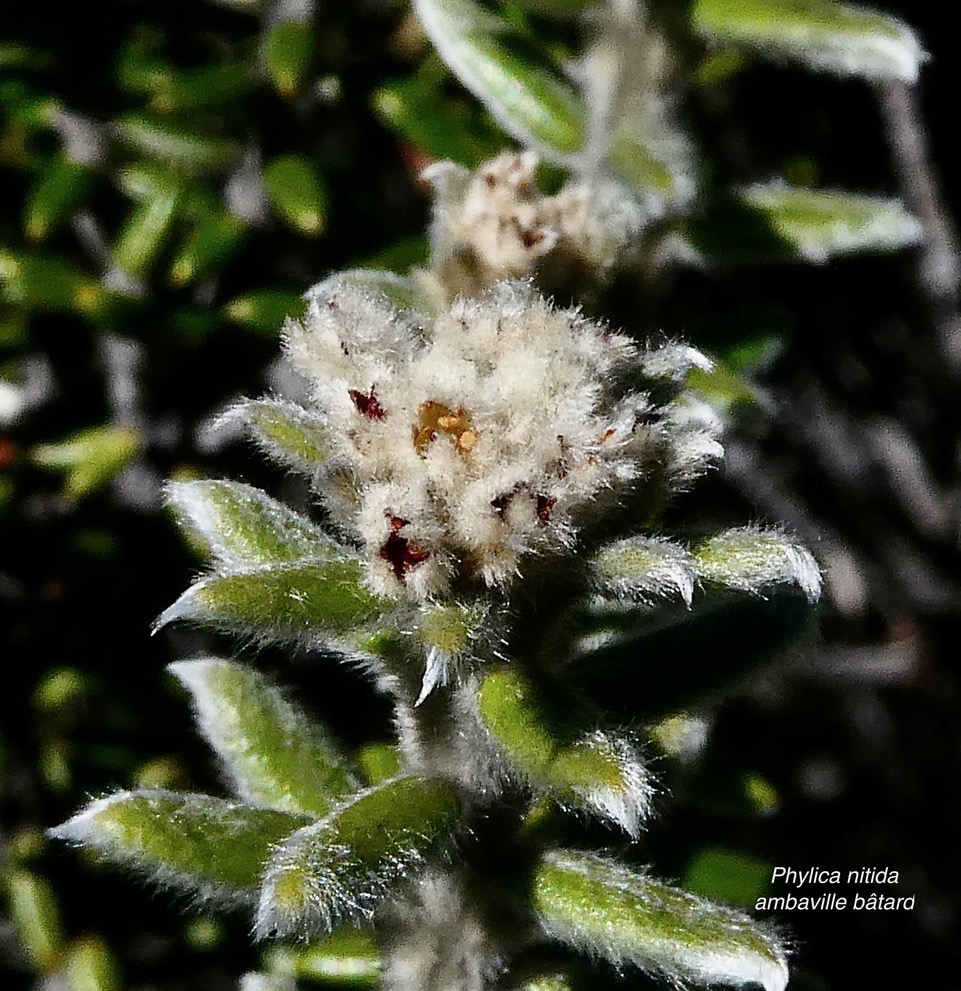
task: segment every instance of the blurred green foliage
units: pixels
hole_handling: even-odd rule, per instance
[[[402,271],[423,260],[426,201],[415,174],[434,158],[475,165],[502,147],[501,129],[473,96],[457,84],[399,1],[327,4],[289,21],[268,2],[110,2],[94,7],[44,2],[7,12],[0,44],[0,542],[0,602],[7,690],[0,704],[0,980],[26,988],[56,974],[74,991],[110,991],[144,982],[177,989],[232,987],[241,968],[299,976],[307,986],[370,986],[377,964],[370,944],[251,951],[244,924],[186,921],[167,898],[141,908],[125,883],[98,876],[93,899],[90,871],[50,852],[41,832],[106,783],[177,788],[206,765],[198,749],[189,757],[189,728],[174,690],[155,688],[170,648],[147,639],[148,626],[194,565],[157,509],[161,478],[231,473],[232,448],[209,440],[209,418],[239,394],[259,393],[284,315],[298,312],[302,290],[331,270],[366,264]],[[889,191],[884,149],[867,98],[787,73],[776,120],[764,102],[776,72],[742,51],[719,50],[691,68],[690,110],[708,150],[703,168],[712,185],[782,175],[797,184]],[[742,713],[735,709],[710,760],[692,766],[682,744],[698,727],[666,727],[661,777],[675,798],[679,828],[651,839],[659,861],[703,894],[736,902],[750,900],[778,846],[763,826],[782,796],[744,757]],[[685,332],[723,356],[734,373],[762,368],[802,324],[814,298],[843,314],[849,282],[876,283],[878,270],[851,263],[823,279],[771,269],[716,276],[676,275],[670,296],[650,286],[619,298],[653,328]],[[722,198],[688,223],[689,235],[707,255],[719,246],[753,262],[781,243],[741,200]],[[387,733],[383,710],[348,672],[334,685],[327,665],[321,694],[310,671],[297,671],[333,724],[352,742]],[[526,0],[501,6],[521,32],[546,38],[548,59],[561,64],[576,42],[559,9],[578,11],[584,3]],[[755,389],[737,375],[704,385],[732,407],[753,399]],[[390,775],[392,754],[383,744],[360,759],[371,783]],[[209,641],[199,637],[178,641],[177,652],[206,650]],[[266,473],[245,454],[235,475]],[[786,769],[768,752],[757,759],[772,774]],[[523,47],[510,58],[546,57]],[[702,19],[718,5],[694,4]]]
[[[166,691],[152,719],[139,726],[130,719],[163,651],[146,640],[173,571],[190,566],[158,510],[162,478],[196,474],[225,448],[196,443],[209,416],[237,392],[258,392],[286,313],[298,313],[302,291],[333,267],[345,267],[423,228],[424,205],[391,191],[412,183],[405,164],[369,109],[374,91],[405,64],[390,48],[399,10],[388,5],[285,13],[257,4],[107,4],[88,12],[52,2],[6,12],[0,47],[0,539],[0,606],[4,613],[3,651],[12,682],[2,709],[0,915],[10,923],[0,943],[0,984],[25,987],[55,975],[72,991],[119,991],[143,973],[172,974],[177,986],[229,987],[244,964],[227,965],[212,979],[204,961],[224,947],[223,926],[182,921],[171,905],[158,908],[166,922],[124,919],[126,899],[99,892],[93,907],[85,894],[87,870],[51,857],[42,830],[106,781],[170,789],[188,780],[180,759],[163,755],[176,693]],[[276,970],[328,973],[321,953],[306,963],[292,950]],[[258,959],[238,926],[225,944],[252,968]],[[139,953],[153,938],[161,956]]]

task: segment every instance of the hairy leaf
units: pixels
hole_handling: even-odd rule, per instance
[[[721,415],[726,415],[736,408],[751,406],[759,401],[759,392],[749,377],[727,362],[715,360],[709,372],[699,368],[693,368],[685,384],[694,394],[707,403]]]
[[[167,498],[183,527],[204,546],[215,561],[218,573],[230,573],[264,565],[332,559],[340,553],[338,545],[301,515],[252,486],[223,479],[168,483]]]
[[[797,585],[811,603],[819,598],[822,580],[820,570],[810,551],[797,541],[781,531],[756,527],[731,529],[708,539],[693,550],[693,558],[699,578],[706,583],[718,585],[738,591],[759,594],[777,585]]]
[[[328,813],[336,802],[357,789],[360,783],[331,740],[259,673],[247,666],[215,658],[177,662],[168,668],[192,694],[200,731],[220,758],[225,772],[239,797],[250,803],[293,813],[304,813],[319,817]]]
[[[211,576],[196,583],[157,618],[155,630],[173,621],[192,621],[214,626],[221,629],[276,639],[300,638],[309,642],[328,636],[343,635],[383,614],[390,603],[371,592],[363,583],[363,570],[360,560],[346,556],[319,562],[263,566],[246,572]]]
[[[865,8],[823,0],[695,0],[691,14],[694,30],[709,41],[747,46],[769,56],[797,60],[816,70],[828,71],[842,76],[855,75],[873,80],[894,79],[915,83],[924,54],[916,37],[906,25],[891,17]]]
[[[592,5],[593,0],[519,0],[519,5],[532,13],[542,16],[561,19],[572,18],[582,13]]]
[[[833,256],[857,252],[894,250],[917,243],[923,234],[920,223],[908,213],[900,201],[888,198],[794,188],[778,185],[757,185],[742,190],[740,194],[746,204],[764,215],[780,236],[792,245],[803,260],[824,261]]]
[[[340,919],[371,918],[380,898],[396,888],[433,853],[443,846],[458,826],[462,806],[456,791],[447,781],[420,777],[404,777],[367,790],[320,822],[300,829],[275,849],[268,865],[256,923],[258,935],[298,935],[307,939],[322,931],[331,931]]]
[[[535,788],[546,792],[559,801],[591,810],[616,823],[635,838],[648,811],[653,788],[634,741],[590,724],[590,712],[575,700],[535,684],[516,665],[495,667],[484,673],[477,688],[477,713],[497,749],[507,758],[514,773]]]
[[[240,403],[227,413],[227,418],[241,420],[258,446],[269,456],[290,468],[310,476],[329,458],[329,452],[326,423],[323,418],[293,403],[278,399],[262,399]]]
[[[634,192],[647,214],[654,217],[686,207],[697,191],[698,168],[693,146],[682,126],[669,81],[670,63],[665,42],[637,6],[613,5],[599,15],[600,23],[582,69],[591,123],[590,155],[604,160],[609,169]]]
[[[631,964],[678,984],[685,982],[762,985],[768,991],[783,991],[788,979],[786,956],[778,940],[745,915],[636,873],[606,858],[585,853],[558,850],[547,853],[535,871],[532,889],[534,908],[547,935],[576,948],[603,956],[617,966]]]
[[[595,579],[601,590],[619,597],[646,601],[652,598],[678,596],[689,606],[693,596],[696,570],[689,553],[682,547],[664,538],[638,536],[621,540],[602,549],[592,562]]]
[[[853,253],[894,251],[916,244],[923,235],[922,225],[895,199],[844,192],[812,190],[773,183],[739,189],[711,204],[703,215],[690,221],[682,237],[681,259],[725,263],[795,260],[818,263]]]
[[[356,760],[361,773],[367,785],[377,785],[397,776],[401,773],[403,765],[403,754],[396,745],[384,742],[373,742],[364,745],[356,755]]]
[[[240,975],[238,987],[238,991],[297,991],[295,980],[290,976],[278,974],[249,971]],[[233,0],[233,2],[244,2],[244,0]]]
[[[575,986],[571,981],[566,973],[560,970],[540,974],[516,985],[516,991],[575,991]]]
[[[253,899],[260,884],[262,869],[273,846],[306,823],[308,818],[202,795],[157,791],[120,792],[95,802],[50,833],[54,837],[94,849],[111,862],[130,867],[162,885],[182,889],[203,900],[246,902]]]
[[[580,150],[583,139],[583,110],[577,93],[545,56],[513,31],[508,24],[493,13],[470,0],[415,0],[415,7],[424,27],[441,56],[464,85],[484,103],[501,126],[514,137],[537,148],[546,156],[562,159]]]
[[[426,652],[426,660],[421,690],[415,705],[420,705],[437,685],[446,685],[450,668],[469,655],[487,617],[488,609],[481,603],[426,603],[419,608],[412,630],[415,639]]]
[[[154,73],[149,88],[153,92],[149,103],[153,109],[165,113],[181,113],[209,109],[244,100],[254,84],[249,66],[238,62],[216,62],[191,69],[177,69],[167,66]]]

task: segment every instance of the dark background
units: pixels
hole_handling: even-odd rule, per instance
[[[259,960],[239,916],[204,940],[173,896],[153,894],[41,841],[39,831],[68,817],[86,798],[141,781],[217,792],[215,769],[193,732],[185,701],[162,671],[176,657],[234,648],[202,633],[175,630],[150,638],[150,623],[200,569],[157,501],[155,481],[179,473],[244,479],[296,500],[304,496],[240,442],[208,443],[203,424],[234,397],[263,392],[278,335],[224,320],[221,307],[242,292],[269,286],[297,293],[332,270],[355,265],[423,232],[429,204],[411,169],[419,153],[370,109],[373,92],[409,72],[417,61],[396,40],[403,5],[371,2],[322,6],[315,23],[316,47],[307,83],[291,96],[260,80],[232,102],[184,118],[189,125],[261,147],[265,157],[293,151],[317,163],[328,189],[326,231],[309,237],[272,217],[252,227],[244,246],[209,280],[172,288],[160,262],[145,276],[145,289],[103,320],[3,296],[3,363],[13,376],[26,357],[44,355],[55,387],[45,402],[3,429],[0,444],[5,496],[0,511],[0,607],[3,611],[0,812],[1,871],[24,870],[50,883],[67,935],[99,934],[120,964],[124,988],[220,988]],[[961,722],[957,651],[961,577],[958,561],[959,376],[945,349],[946,318],[918,281],[916,251],[807,266],[785,264],[675,274],[644,313],[642,322],[720,353],[759,333],[776,339],[775,355],[755,372],[768,401],[734,418],[729,467],[677,510],[727,520],[783,519],[819,551],[841,552],[858,577],[845,598],[832,583],[821,612],[822,636],[711,706],[711,741],[694,767],[664,766],[665,791],[643,853],[659,875],[691,881],[698,855],[716,855],[701,884],[735,901],[773,866],[897,869],[901,883],[883,891],[917,896],[913,912],[781,914],[797,948],[792,988],[898,987],[937,977],[941,988],[961,987],[958,943]],[[688,109],[714,170],[749,181],[807,168],[824,187],[899,192],[875,92],[866,84],[756,62],[729,84],[725,114],[711,114],[692,95]],[[208,3],[18,3],[5,6],[0,41],[25,44],[45,56],[38,68],[0,72],[101,123],[142,107],[145,96],[118,83],[118,54],[139,25],[151,25],[170,61],[183,67],[257,52],[259,24],[251,15]],[[117,417],[105,354],[133,355],[136,416],[145,444],[127,474],[76,501],[63,496],[63,479],[32,461],[35,446]],[[914,25],[931,56],[918,91],[947,214],[957,214],[956,72],[951,7],[934,2],[879,6]],[[351,745],[387,735],[390,715],[356,675],[327,658],[290,657],[271,649],[243,653],[288,684]],[[7,89],[0,161],[0,244],[9,252],[38,251],[94,268],[69,223],[34,249],[22,234],[23,203],[57,140],[47,131],[30,132],[25,155],[14,139],[17,93]],[[125,160],[123,150],[99,174],[84,205],[109,233],[121,226],[131,205],[104,176]],[[5,987],[32,986],[41,969],[0,915],[0,967]],[[943,520],[925,523],[907,478],[918,460]],[[767,783],[767,810],[744,800],[745,779]],[[339,98],[316,99],[311,80],[338,76]],[[893,422],[903,442],[895,454],[871,438]],[[717,866],[719,851],[745,867],[728,883]],[[469,101],[450,83],[451,100]],[[732,135],[740,154],[724,151]]]

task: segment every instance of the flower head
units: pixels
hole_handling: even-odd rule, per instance
[[[622,384],[631,372],[649,365],[654,379],[668,378],[702,357],[690,348],[641,352],[633,342],[584,317],[577,309],[555,309],[524,282],[501,282],[479,299],[459,299],[429,324],[394,309],[385,298],[336,278],[311,291],[306,319],[287,328],[287,354],[311,382],[312,398],[326,414],[332,456],[316,486],[335,523],[366,545],[371,584],[381,593],[427,599],[480,584],[507,590],[528,555],[570,554],[587,511],[599,492],[628,484],[648,471],[647,462],[667,434],[690,434],[691,417],[676,405],[656,407],[649,390],[633,391]],[[718,445],[710,438],[711,450],[697,454],[703,463]]]
[[[448,298],[462,295],[477,295],[500,279],[537,277],[538,285],[569,296],[575,287],[585,290],[612,269],[639,229],[641,216],[632,200],[616,185],[598,176],[590,182],[572,180],[553,196],[541,192],[536,181],[537,156],[529,151],[522,153],[504,153],[482,164],[474,173],[450,162],[437,163],[423,173],[435,192],[431,238],[432,271]]]

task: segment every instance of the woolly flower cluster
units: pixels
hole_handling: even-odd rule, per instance
[[[630,199],[598,178],[591,183],[569,182],[555,195],[543,195],[536,183],[537,155],[529,152],[500,154],[472,172],[450,162],[437,163],[424,172],[423,177],[433,185],[435,197],[431,235],[432,267],[449,299],[461,294],[475,295],[501,278],[522,278],[537,272],[539,284],[570,292],[572,279],[595,279],[613,265],[639,225],[640,218]]]
[[[712,422],[698,415],[686,397],[656,406],[654,381],[682,377],[691,365],[707,361],[693,349],[671,345],[648,353],[571,309],[555,309],[524,282],[500,282],[480,299],[460,298],[430,322],[395,309],[386,298],[337,277],[311,290],[304,322],[287,325],[287,354],[311,384],[312,400],[324,412],[330,453],[315,486],[334,523],[367,546],[371,585],[382,594],[426,599],[485,585],[507,590],[526,555],[568,553],[575,547],[579,529],[597,495],[640,483],[654,461],[682,480],[699,473],[720,452]]]

